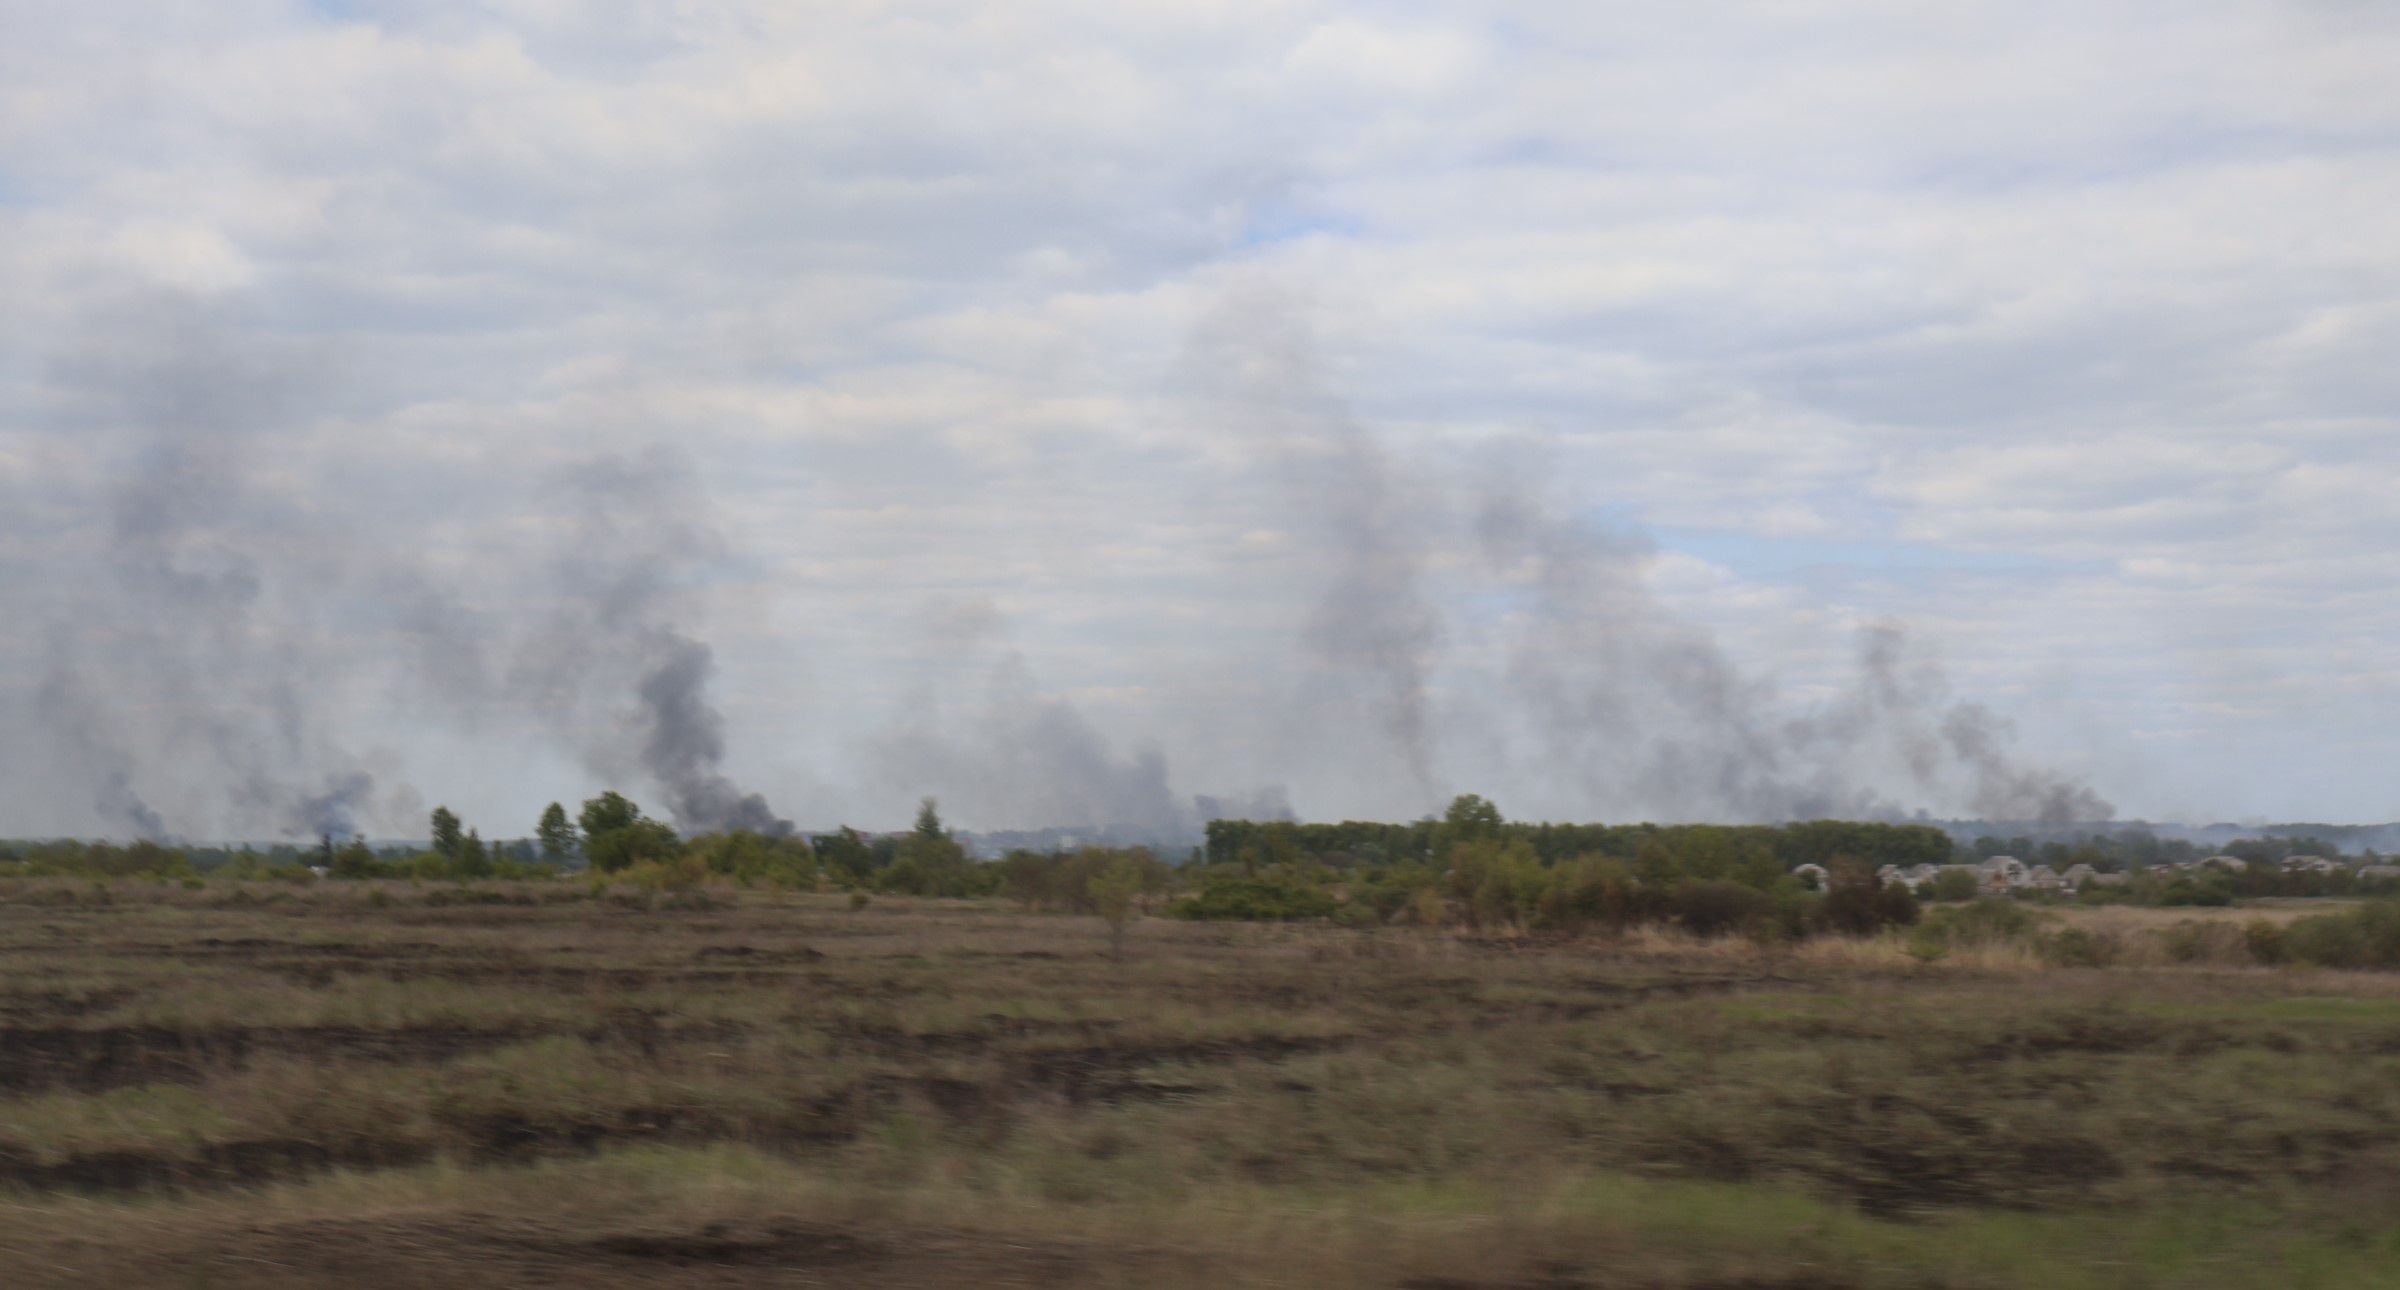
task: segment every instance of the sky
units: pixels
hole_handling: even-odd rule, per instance
[[[961,826],[1188,826],[1208,812],[1411,818],[1473,790],[1514,818],[1767,820],[1819,814],[2360,821],[2400,819],[2400,222],[2400,9],[2366,2],[1521,4],[584,2],[562,0],[74,5],[0,1],[0,835],[405,836],[440,802],[496,837],[610,785],[683,825],[901,826],[926,794]]]

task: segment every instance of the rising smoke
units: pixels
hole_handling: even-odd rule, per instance
[[[1953,700],[1939,666],[1912,655],[1903,628],[1887,622],[1861,628],[1850,675],[1830,698],[1803,705],[1784,698],[1770,678],[1745,674],[1707,634],[1675,617],[1649,590],[1646,575],[1653,549],[1636,535],[1576,522],[1541,504],[1542,489],[1523,481],[1482,495],[1475,525],[1488,565],[1521,587],[1521,605],[1512,626],[1507,684],[1545,766],[1564,774],[1581,797],[1617,817],[1630,810],[1681,818],[1774,821],[1826,817],[1893,817],[1908,811],[1890,792],[1897,778],[1915,803],[1936,802],[1989,819],[2054,822],[2106,820],[2114,810],[2092,791],[2050,771],[2021,764],[2006,751],[2008,730],[1981,705]]]
[[[985,828],[1028,829],[1063,826],[1127,841],[1188,841],[1208,819],[1236,812],[1260,819],[1288,815],[1288,805],[1276,788],[1235,796],[1185,798],[1172,783],[1166,757],[1154,744],[1122,754],[1069,698],[1043,688],[1022,653],[1009,643],[1004,615],[989,600],[934,604],[921,618],[916,638],[931,645],[936,675],[981,679],[924,687],[913,697],[900,724],[872,741],[869,763],[889,791],[911,790],[936,793],[946,809]]]
[[[370,762],[333,731],[326,691],[337,668],[334,606],[355,585],[345,535],[277,477],[263,435],[286,424],[298,364],[261,362],[220,345],[215,321],[175,300],[125,301],[95,324],[95,336],[52,374],[65,391],[61,414],[91,436],[126,441],[128,465],[105,490],[102,522],[85,530],[92,569],[57,591],[65,601],[47,623],[45,663],[34,706],[41,736],[94,784],[91,808],[110,826],[141,837],[167,837],[176,817],[291,835],[350,834],[380,807],[408,808],[415,798],[403,784],[379,795]]]
[[[254,336],[232,345],[228,322],[179,300],[145,297],[110,315],[50,373],[59,406],[80,432],[125,443],[123,468],[102,488],[104,523],[90,526],[77,569],[48,580],[42,671],[29,708],[34,722],[10,741],[35,739],[65,777],[89,785],[90,809],[109,831],[154,838],[194,832],[299,837],[420,828],[424,801],[387,751],[356,748],[338,733],[344,712],[448,713],[469,731],[506,710],[612,782],[655,786],[682,828],[788,831],[789,824],[723,773],[724,719],[708,697],[713,654],[691,631],[700,601],[694,589],[721,554],[688,463],[671,453],[593,460],[563,471],[555,489],[569,516],[552,543],[490,551],[461,578],[328,497],[321,475],[289,452],[309,397],[310,356],[263,352]],[[543,571],[547,602],[531,615],[485,605],[509,573]]]
[[[1315,346],[1292,301],[1269,285],[1250,282],[1232,291],[1195,329],[1192,362],[1218,417],[1229,421],[1270,471],[1258,494],[1275,499],[1309,570],[1297,643],[1310,670],[1303,688],[1284,709],[1300,720],[1283,738],[1302,745],[1325,740],[1320,755],[1345,758],[1382,777],[1386,765],[1398,773],[1401,793],[1420,802],[1438,797],[1433,675],[1445,634],[1428,575],[1441,533],[1425,521],[1439,503],[1438,491],[1379,444],[1323,379]],[[1360,738],[1362,719],[1373,735]]]
[[[633,457],[601,457],[566,470],[555,491],[567,505],[569,520],[542,565],[552,594],[545,612],[529,617],[514,645],[504,692],[555,723],[586,765],[607,778],[638,778],[661,788],[676,824],[689,831],[744,829],[781,836],[793,828],[756,792],[745,791],[723,771],[725,718],[707,693],[715,662],[710,648],[687,630],[703,611],[702,583],[723,560],[723,539],[708,522],[704,499],[688,459],[662,447]]]
[[[151,838],[201,828],[304,836],[417,826],[423,802],[391,754],[345,738],[397,707],[478,731],[497,713],[610,783],[656,792],[680,828],[788,831],[792,825],[727,772],[727,725],[703,628],[730,562],[689,459],[670,451],[596,457],[556,469],[519,523],[485,528],[473,560],[444,563],[394,541],[325,495],[323,469],[279,450],[310,403],[301,357],[230,352],[207,317],[161,307],[59,368],[69,411],[127,442],[88,545],[89,576],[60,578],[31,709],[51,759],[111,827]],[[1596,523],[1550,472],[1461,469],[1455,453],[1403,449],[1332,397],[1297,311],[1273,295],[1238,296],[1200,327],[1192,349],[1214,413],[1239,430],[1245,474],[1219,484],[1259,502],[1282,557],[1245,567],[1227,599],[1284,615],[1279,643],[1254,658],[1223,650],[1248,694],[1290,687],[1263,702],[1213,703],[1219,679],[1146,678],[1244,737],[1237,781],[1284,780],[1327,801],[1389,813],[1431,811],[1453,790],[1485,790],[1563,817],[1757,820],[1958,810],[1996,819],[2099,820],[2111,812],[2090,788],[2012,756],[2008,723],[1952,687],[1895,625],[1863,628],[1847,679],[1797,699],[1667,608],[1649,588],[1657,553],[1638,532]],[[1192,797],[1161,750],[1169,738],[1113,739],[1008,641],[998,612],[986,603],[926,627],[933,676],[855,760],[886,796],[938,793],[957,820],[982,827],[1088,826],[1136,837],[1188,839],[1208,817],[1291,815],[1288,790]]]
[[[2113,808],[2087,787],[2009,754],[2009,728],[1981,705],[1952,698],[1938,665],[1912,655],[1903,629],[1887,623],[1862,629],[1850,675],[1827,698],[1795,702],[1769,676],[1745,672],[1707,630],[1672,613],[1649,588],[1656,550],[1642,533],[1587,521],[1555,483],[1556,471],[1440,469],[1427,454],[1403,455],[1328,397],[1310,339],[1290,301],[1272,293],[1238,292],[1198,330],[1194,351],[1221,374],[1224,410],[1269,442],[1261,456],[1280,476],[1261,492],[1286,499],[1285,528],[1301,537],[1301,639],[1338,695],[1368,702],[1370,723],[1332,721],[1358,764],[1375,761],[1378,741],[1395,752],[1424,810],[1438,806],[1443,783],[1494,790],[1504,783],[1567,817],[1774,821],[1835,816],[1889,818],[1940,807],[2003,820],[2104,820]],[[1323,718],[1322,694],[1302,694],[1293,706]]]

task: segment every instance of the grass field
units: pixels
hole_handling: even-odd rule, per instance
[[[1656,935],[1575,941],[1468,939],[1442,932],[1137,921],[1120,959],[1100,921],[962,904],[741,893],[638,899],[571,884],[154,886],[24,882],[0,893],[0,1282],[10,1286],[863,1285],[1562,1287],[2385,1287],[2400,1281],[2400,977],[2174,963],[2140,948],[2174,921],[2134,910],[2069,915],[2126,946],[2110,968],[2059,968],[2005,946],[1926,959],[1894,939],[1766,947]]]

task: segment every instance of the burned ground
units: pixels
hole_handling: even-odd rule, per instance
[[[1139,922],[1121,959],[1098,921],[951,904],[722,892],[664,903],[620,900],[576,886],[25,887],[0,896],[0,1248],[23,1284],[561,1283],[850,1284],[1866,1285],[1967,1286],[2089,1284],[2251,1284],[2303,1263],[2327,1286],[2400,1253],[2400,989],[2386,977],[2197,967],[2064,969],[1995,961],[1924,962],[1869,946],[1780,950],[1664,939],[1524,941],[1431,933]],[[2048,1262],[2011,1263],[2010,1243],[2046,1242]]]

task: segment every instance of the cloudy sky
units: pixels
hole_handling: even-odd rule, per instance
[[[609,783],[694,825],[735,819],[748,792],[802,825],[896,826],[925,792],[970,827],[1177,821],[1206,793],[1236,808],[1410,817],[1472,789],[1519,817],[1742,819],[1857,811],[2360,820],[2400,818],[2400,222],[2400,9],[2354,0],[2200,3],[1336,4],[1289,0],[972,4],[371,0],[87,5],[0,1],[0,834],[406,832],[439,800],[496,835]]]

